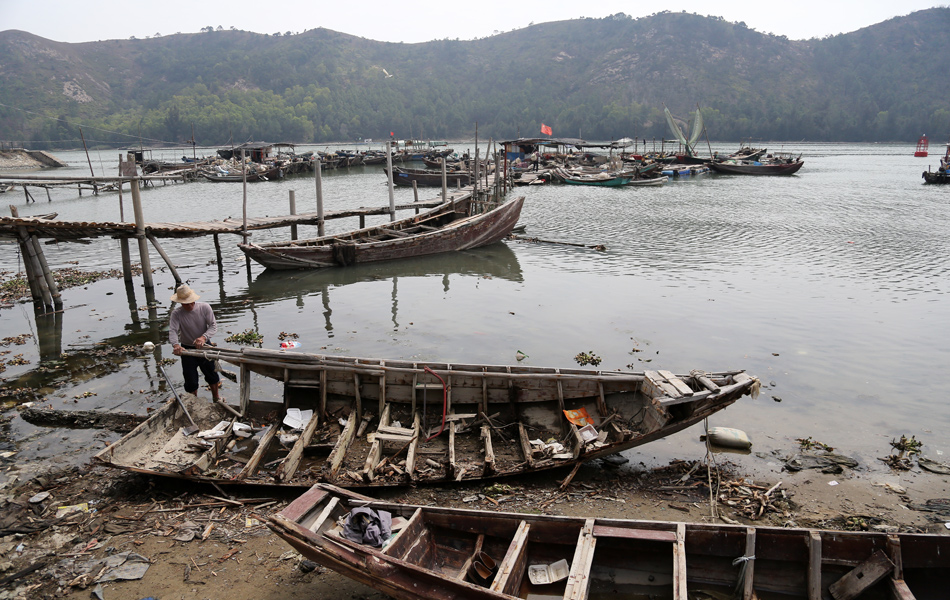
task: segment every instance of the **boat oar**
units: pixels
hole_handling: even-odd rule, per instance
[[[195,423],[178,393],[164,369],[164,368],[159,361],[158,366],[165,379],[172,391],[179,405],[191,424],[192,425],[182,428],[182,431],[185,436],[189,436],[197,432],[199,428]]]

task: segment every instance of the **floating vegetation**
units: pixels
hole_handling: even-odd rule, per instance
[[[55,269],[52,274],[57,285],[60,290],[86,285],[104,279],[115,279],[123,276],[122,269],[113,269],[102,271],[85,271],[74,268]],[[0,301],[12,301],[28,297],[30,293],[28,281],[23,273],[18,273],[0,283]],[[141,275],[141,265],[133,265],[132,269],[133,275]]]
[[[295,340],[299,338],[299,335],[295,333],[288,333],[282,331],[277,336],[279,341],[283,341],[289,339]]]
[[[589,365],[596,366],[601,365],[602,359],[592,352],[582,352],[576,355],[574,359],[579,365],[584,366]]]
[[[820,450],[826,452],[833,452],[834,448],[824,443],[814,440],[810,436],[807,438],[797,438],[796,440],[802,450]]]
[[[97,396],[97,393],[89,391],[86,391],[81,394],[75,395],[72,397],[75,399],[87,398],[90,397]]]
[[[261,346],[263,341],[263,336],[253,329],[247,329],[239,334],[232,334],[225,338],[226,342],[236,343],[244,345],[254,345]]]
[[[26,334],[19,334],[21,335],[7,337],[0,340],[0,346],[17,345],[24,345],[28,339],[33,337],[33,334],[28,333]]]

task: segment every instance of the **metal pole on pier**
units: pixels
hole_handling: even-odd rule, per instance
[[[315,178],[316,196],[318,223],[318,236],[321,237],[325,235],[325,226],[323,200],[322,187],[322,161],[319,156],[319,154],[315,154]]]
[[[395,222],[395,206],[394,195],[393,172],[392,161],[391,140],[387,144],[387,152],[388,188],[390,208],[390,220]]]

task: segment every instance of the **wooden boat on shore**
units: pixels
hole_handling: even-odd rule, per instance
[[[429,211],[402,220],[337,235],[330,235],[312,239],[260,244],[238,244],[239,248],[249,257],[267,268],[280,269],[313,269],[422,256],[432,254],[476,248],[497,242],[508,236],[520,216],[524,197],[510,199],[483,212],[475,213],[470,193],[461,193]]]
[[[762,159],[749,160],[745,159],[731,159],[710,162],[708,166],[718,173],[740,175],[791,175],[800,170],[804,163],[800,156],[796,158],[789,155],[781,155],[775,154]]]
[[[398,167],[393,167],[393,184],[399,186],[412,186],[414,181],[417,186],[430,187],[442,187],[442,170],[414,169]],[[446,185],[453,187],[466,186],[471,183],[472,175],[469,171],[451,170],[446,170]],[[388,174],[388,170],[384,168],[384,171]]]
[[[408,505],[382,501],[321,483],[310,489],[281,512],[268,518],[266,525],[302,555],[334,571],[401,600],[445,600],[451,598],[592,600],[596,598],[743,598],[798,598],[805,599],[898,598],[902,600],[943,598],[950,575],[950,536],[927,534],[897,534],[556,516]],[[388,516],[391,535],[381,534],[381,547],[359,527],[362,519],[385,522]]]
[[[320,481],[342,486],[388,486],[480,480],[572,466],[660,439],[695,424],[758,389],[758,381],[744,372],[673,374],[666,371],[629,372],[513,366],[473,365],[356,358],[250,348],[232,349],[184,350],[185,355],[202,356],[240,367],[240,405],[236,407],[184,395],[180,396],[201,433],[186,437],[183,426],[191,424],[176,401],[172,400],[130,433],[95,456],[100,463],[130,471],[224,484],[278,485],[308,487]],[[283,388],[271,396],[284,398],[282,402],[251,400],[252,374],[268,378],[253,385]]]

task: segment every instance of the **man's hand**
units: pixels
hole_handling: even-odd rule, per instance
[[[197,349],[199,349],[203,348],[206,342],[206,339],[203,335],[195,340],[195,345]]]
[[[182,347],[178,344],[173,345],[173,354],[177,356],[180,356],[182,351]]]

